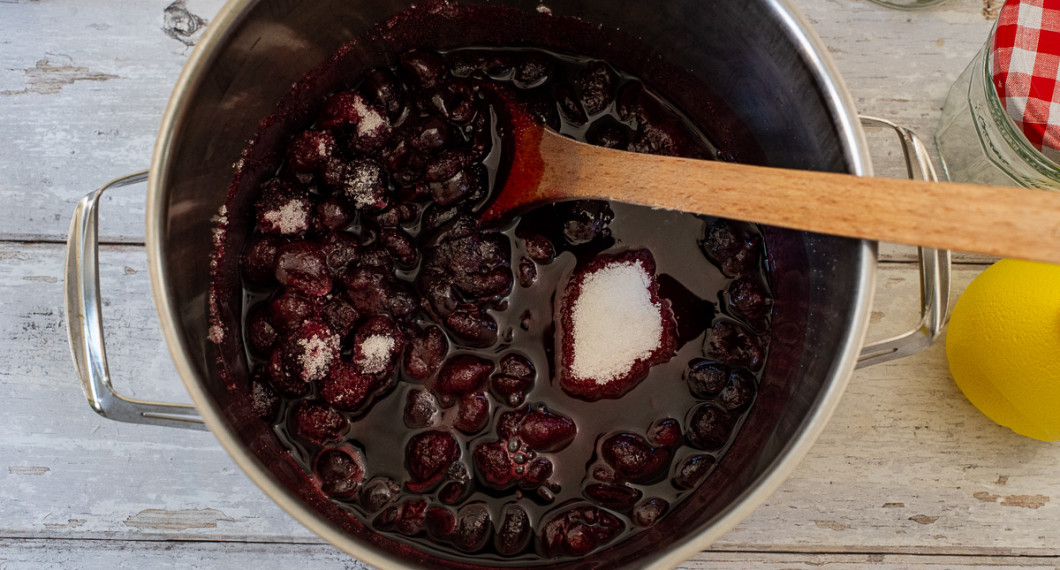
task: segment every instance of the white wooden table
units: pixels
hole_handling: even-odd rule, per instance
[[[284,514],[239,471],[210,434],[121,424],[97,417],[85,403],[69,357],[62,306],[63,246],[74,201],[108,179],[146,167],[165,102],[197,35],[195,24],[212,19],[220,0],[114,2],[102,0],[0,0],[0,415],[0,568],[137,568],[149,565],[187,567],[356,568],[362,565],[324,543]],[[685,568],[782,567],[1060,567],[1060,445],[1031,441],[998,427],[971,407],[949,377],[941,344],[917,356],[857,372],[828,428],[793,475],[762,507],[714,546],[686,563]],[[1001,0],[950,0],[938,8],[912,13],[889,11],[862,0],[797,0],[836,60],[859,110],[910,126],[930,139],[947,89],[985,39]],[[104,306],[113,376],[121,389],[140,397],[187,401],[161,339],[149,291],[143,247],[143,191],[133,190],[108,194],[102,209]],[[884,337],[914,323],[918,278],[910,249],[883,246],[872,337]],[[988,260],[960,255],[955,270],[955,295],[983,268]],[[896,150],[880,148],[880,164],[894,164]]]

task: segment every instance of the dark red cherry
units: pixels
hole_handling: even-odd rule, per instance
[[[438,381],[435,387],[438,392],[449,395],[460,395],[475,391],[482,387],[487,379],[494,369],[495,365],[492,361],[469,353],[455,355],[444,362],[439,373]]]
[[[435,487],[439,483],[449,467],[460,455],[460,448],[456,439],[451,433],[437,430],[418,433],[411,438],[405,448],[405,465],[411,480],[406,484],[410,491],[418,493],[427,491]]]
[[[692,445],[698,449],[709,450],[718,449],[727,443],[733,427],[734,418],[720,408],[711,404],[703,404],[694,409],[690,417],[687,436]]]
[[[335,152],[336,142],[331,131],[307,130],[294,137],[286,150],[287,166],[296,173],[312,173],[323,166]]]
[[[655,449],[643,438],[638,435],[629,433],[621,433],[607,438],[601,443],[601,452],[604,460],[615,469],[617,473],[635,483],[647,483],[662,476],[668,467],[671,454],[668,448],[660,447]]]
[[[614,539],[625,528],[621,520],[606,511],[593,506],[583,505],[569,508],[552,516],[545,521],[541,529],[541,544],[546,556],[552,557],[565,555],[570,556],[583,556]]]
[[[325,493],[334,497],[343,498],[355,495],[359,490],[364,477],[365,469],[363,459],[359,451],[349,446],[322,450],[314,461],[314,473],[319,483],[320,487]]]
[[[631,518],[636,525],[642,527],[648,527],[652,526],[665,514],[669,507],[669,503],[663,499],[656,497],[650,497],[638,504],[633,510]]]
[[[529,543],[532,536],[533,530],[529,516],[524,508],[515,503],[507,503],[501,511],[500,524],[497,529],[494,541],[494,546],[500,555],[509,556],[517,554],[525,550]]]
[[[693,359],[689,364],[685,374],[685,380],[692,395],[700,399],[708,399],[718,395],[728,382],[729,370],[727,366],[711,361],[703,359]]]
[[[331,368],[321,384],[321,396],[330,404],[338,409],[346,411],[359,411],[367,401],[372,393],[380,385],[376,375],[361,373],[358,368],[352,364],[342,361],[337,361]]]
[[[448,341],[444,334],[439,327],[432,325],[423,330],[420,334],[410,339],[406,348],[404,356],[404,365],[406,373],[414,379],[424,381],[432,377],[441,365],[448,351]]]
[[[318,297],[326,294],[331,291],[333,283],[325,261],[325,255],[320,246],[316,243],[304,241],[297,241],[282,246],[277,250],[275,273],[276,280],[283,286],[300,292],[311,297]]]
[[[349,424],[348,420],[333,408],[323,404],[311,402],[305,402],[296,408],[293,415],[293,431],[296,436],[315,444],[322,445],[339,441],[344,436]]]
[[[413,389],[408,392],[403,415],[405,425],[412,430],[434,426],[437,422],[441,411],[436,398],[430,391],[422,389]]]
[[[710,455],[700,454],[688,457],[681,462],[675,470],[675,474],[672,480],[672,484],[679,490],[688,490],[696,488],[709,474],[716,463],[716,459]]]

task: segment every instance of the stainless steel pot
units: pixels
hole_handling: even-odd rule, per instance
[[[68,244],[67,311],[71,346],[86,394],[95,411],[117,420],[185,427],[208,427],[249,477],[292,516],[347,553],[375,566],[453,566],[454,562],[408,551],[399,543],[366,530],[314,492],[299,467],[285,460],[276,438],[260,421],[248,421],[233,403],[216,359],[238,372],[240,357],[220,351],[209,339],[210,256],[214,222],[244,148],[292,85],[346,42],[409,6],[400,0],[231,0],[213,21],[181,75],[163,120],[150,171],[118,179],[83,199],[75,213]],[[660,568],[672,566],[712,543],[760,504],[789,474],[823,428],[856,365],[901,357],[929,345],[942,330],[948,293],[948,254],[922,250],[923,321],[906,335],[862,349],[874,287],[875,243],[785,230],[766,229],[777,299],[771,353],[755,407],[711,480],[712,492],[697,493],[668,515],[666,524],[609,548],[602,557],[563,564],[564,568],[600,564]],[[648,46],[662,58],[625,61],[632,73],[651,78],[658,60],[711,91],[705,106],[699,92],[680,91],[675,84],[656,86],[692,116],[725,106],[768,165],[872,174],[860,122],[894,127],[903,143],[911,176],[934,177],[922,146],[912,133],[878,120],[858,118],[843,85],[816,36],[785,0],[750,0],[719,2],[632,0],[618,4],[597,0],[573,0],[548,7],[554,17],[575,17],[630,32],[636,45]],[[148,179],[147,244],[153,289],[166,341],[195,407],[131,400],[113,392],[107,369],[100,314],[96,252],[96,209],[100,195],[108,188],[136,183]],[[479,30],[435,39],[442,44],[505,36],[502,30]],[[537,14],[538,0],[470,0],[464,4],[502,5]],[[267,140],[281,131],[266,127],[260,137]],[[238,310],[226,327],[238,331]]]

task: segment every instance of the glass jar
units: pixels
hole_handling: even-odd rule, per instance
[[[992,70],[993,31],[989,39],[950,89],[935,137],[935,143],[946,178],[951,181],[1060,190],[1060,167],[1031,145],[1018,126],[1007,114],[993,85]]]

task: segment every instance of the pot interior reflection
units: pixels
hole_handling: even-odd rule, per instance
[[[447,48],[468,45],[538,45],[605,59],[645,80],[684,111],[733,161],[833,171],[860,171],[857,153],[839,125],[841,113],[814,69],[792,45],[795,40],[774,3],[674,3],[662,9],[649,2],[629,4],[619,15],[605,3],[575,2],[543,10],[534,2],[482,3],[475,19],[454,18],[454,5],[437,4],[401,15],[405,4],[260,2],[233,10],[226,29],[209,37],[178,92],[160,143],[149,216],[157,226],[150,248],[159,273],[177,340],[186,383],[214,430],[245,469],[287,509],[343,549],[370,562],[393,561],[436,566],[466,567],[466,563],[444,560],[373,533],[317,492],[265,423],[245,413],[246,364],[237,334],[227,334],[219,347],[208,341],[209,257],[212,224],[231,181],[233,162],[242,164],[232,209],[251,207],[239,198],[277,167],[276,143],[306,126],[314,110],[312,104],[346,78],[385,63],[410,47]],[[869,250],[862,242],[764,228],[775,303],[771,347],[756,403],[727,455],[702,490],[678,505],[662,523],[606,550],[607,560],[637,567],[705,545],[697,540],[716,538],[715,526],[766,478],[813,422],[816,412],[836,395],[864,327],[864,282]],[[238,332],[241,317],[237,267],[228,265],[217,275],[231,294],[215,300],[223,313],[221,328]],[[231,216],[223,258],[238,259],[237,247],[249,230],[246,217]],[[357,38],[321,68],[320,64],[351,38]],[[313,69],[315,80],[290,87]],[[391,25],[373,31],[373,23],[390,20]],[[248,140],[257,137],[249,152],[241,154]],[[576,559],[562,565],[579,567]]]

